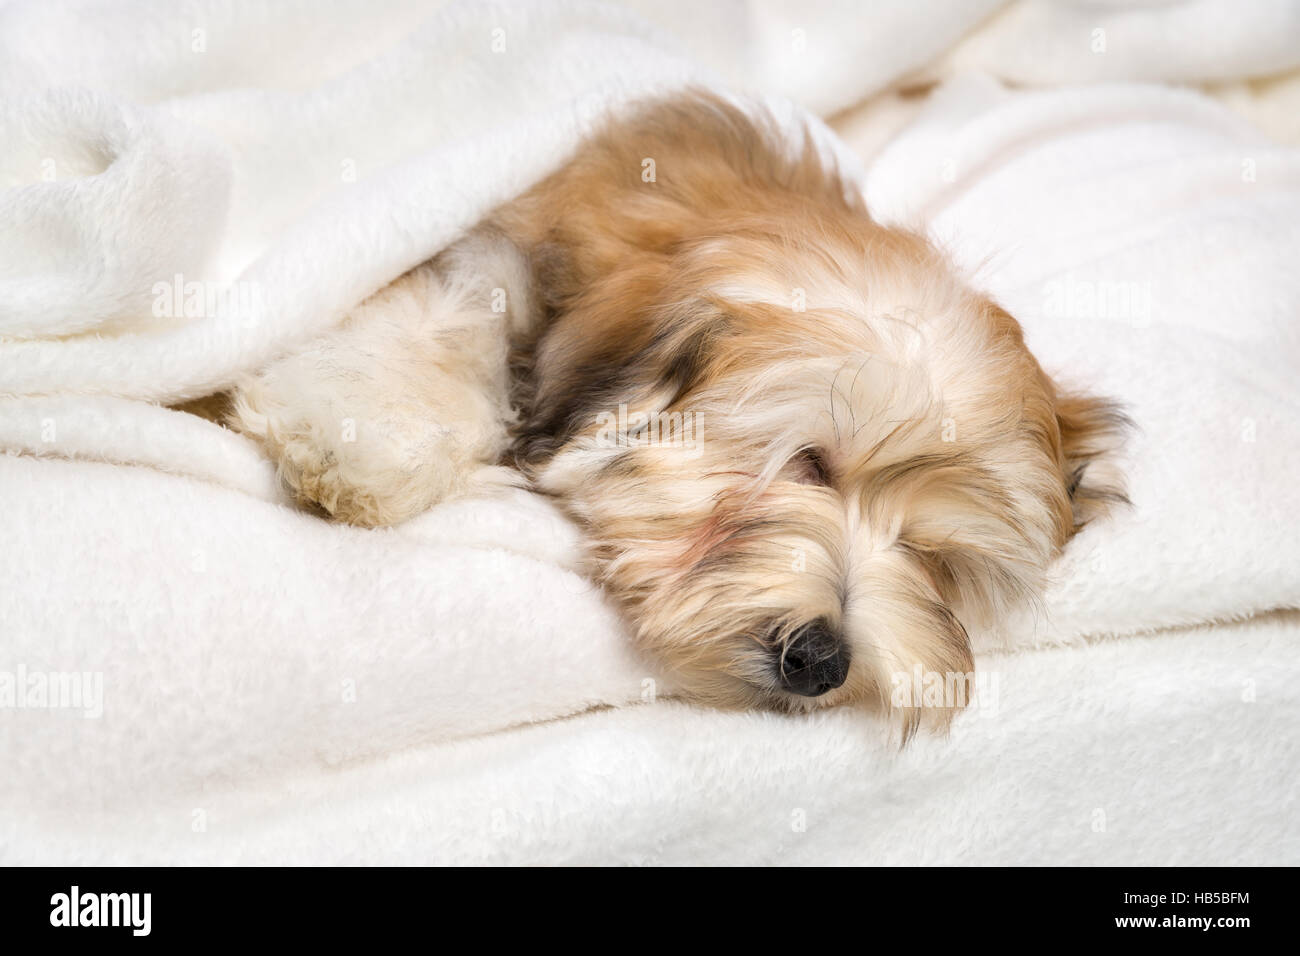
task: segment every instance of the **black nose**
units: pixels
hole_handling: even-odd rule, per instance
[[[810,697],[820,696],[842,685],[846,679],[850,661],[848,648],[823,620],[818,620],[801,627],[792,634],[783,651],[780,647],[776,648],[779,680],[784,689],[798,695]]]

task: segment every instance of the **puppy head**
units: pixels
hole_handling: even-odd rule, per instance
[[[1101,400],[1061,396],[1025,347],[1019,327],[1004,311],[964,286],[938,251],[919,237],[875,224],[828,179],[824,189],[746,189],[721,171],[713,184],[690,183],[700,194],[645,207],[659,240],[638,244],[638,254],[583,268],[583,249],[560,248],[572,278],[533,357],[533,388],[521,450],[539,488],[558,496],[587,531],[595,575],[624,609],[642,646],[657,655],[691,693],[719,704],[797,709],[869,701],[888,709],[900,674],[968,674],[973,664],[966,628],[1037,594],[1046,567],[1080,523],[1119,492],[1091,481],[1090,461],[1111,448],[1121,418]],[[902,707],[906,733],[929,715],[945,720],[948,708]]]

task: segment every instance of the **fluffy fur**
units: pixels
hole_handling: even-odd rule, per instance
[[[623,609],[637,638],[696,696],[724,705],[792,708],[864,702],[901,711],[907,733],[929,713],[944,720],[954,703],[898,705],[891,692],[903,674],[968,674],[973,664],[966,629],[1038,594],[1045,569],[1079,525],[1121,492],[1088,465],[1114,445],[1123,418],[1103,400],[1060,394],[1029,352],[1013,317],[965,285],[940,252],[918,235],[878,225],[809,141],[792,145],[767,122],[707,94],[692,94],[647,106],[587,141],[563,169],[487,218],[468,238],[367,301],[341,329],[247,382],[234,396],[232,424],[264,441],[297,495],[340,520],[369,525],[398,522],[474,485],[485,467],[513,463],[536,489],[556,497],[583,528],[590,545],[591,572]]]

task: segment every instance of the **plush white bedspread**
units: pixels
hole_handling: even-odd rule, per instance
[[[1214,79],[1222,62],[1295,68],[1300,52],[1293,6],[1162,4],[1120,35],[1142,44],[1196,8],[1197,24],[1237,17],[1229,54],[1106,73],[1107,85],[1010,92],[985,73],[963,72],[944,85],[862,175],[875,214],[927,229],[1025,324],[1031,345],[1055,375],[1124,400],[1140,428],[1127,454],[1134,509],[1084,531],[1058,567],[1042,614],[980,637],[980,666],[998,681],[948,739],[921,738],[900,756],[871,719],[848,711],[802,719],[716,713],[665,699],[672,687],[627,648],[614,613],[575,573],[576,534],[549,505],[522,492],[447,504],[395,531],[334,527],[283,505],[270,465],[242,438],[158,404],[203,395],[335,321],[356,301],[444,245],[485,210],[552,169],[606,106],[693,81],[791,97],[820,112],[845,105],[937,60],[963,33],[1033,29],[1076,44],[1077,6],[986,19],[997,3],[835,5],[778,9],[662,3],[615,9],[575,2],[331,4],[10,3],[0,7],[0,442],[0,746],[0,862],[479,862],[1298,862],[1300,847],[1287,801],[1298,770],[1296,617],[1161,633],[1300,606],[1300,388],[1294,371],[1300,361],[1300,151],[1277,146],[1200,94],[1118,81]],[[6,702],[4,677],[82,673],[94,699],[64,710]],[[175,275],[214,295],[190,317],[165,307]],[[962,66],[986,68],[987,38],[964,48]]]

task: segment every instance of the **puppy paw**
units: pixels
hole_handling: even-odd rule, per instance
[[[475,490],[475,476],[500,460],[508,445],[508,431],[517,416],[508,399],[508,315],[495,310],[491,276],[501,269],[487,269],[481,252],[445,276],[430,263],[410,271],[357,307],[342,325],[248,379],[234,393],[228,424],[260,441],[277,464],[284,482],[302,503],[320,508],[337,520],[369,527],[403,522],[444,499]]]
[[[505,449],[505,425],[493,417],[488,396],[462,395],[457,410],[465,413],[467,405],[484,407],[453,421],[436,421],[424,405],[409,403],[354,375],[323,373],[331,367],[320,353],[308,353],[273,367],[235,390],[227,423],[260,442],[276,464],[282,481],[301,505],[320,509],[337,521],[369,527],[395,525],[423,512],[439,502],[474,490],[474,478]]]

